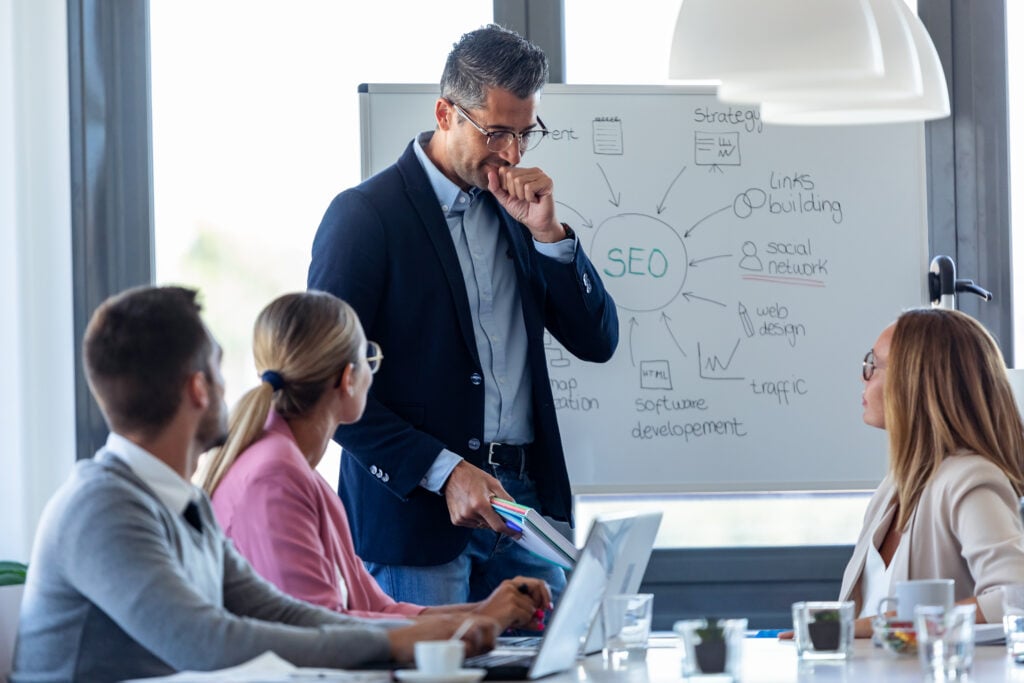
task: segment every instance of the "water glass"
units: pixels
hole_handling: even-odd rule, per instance
[[[854,630],[854,605],[852,601],[838,602],[818,601],[816,602],[797,602],[792,605],[793,628],[798,658],[802,660],[844,660],[850,657],[852,653]]]
[[[1018,663],[1024,663],[1024,584],[1013,584],[1004,586],[1002,599],[1003,611],[1003,624],[1007,650],[1008,654]]]
[[[673,629],[681,639],[683,649],[682,670],[683,677],[687,679],[712,674],[722,674],[722,677],[715,680],[738,680],[741,668],[742,651],[747,625],[747,619],[721,619],[717,620],[694,619],[677,621]]]
[[[606,597],[603,604],[603,622],[605,637],[604,658],[614,664],[629,658],[644,657],[651,629],[653,601],[653,594],[619,594]]]
[[[972,667],[974,650],[974,629],[976,614],[976,605],[959,605],[948,609],[940,606],[918,605],[915,609],[915,622],[919,657],[927,681],[960,681],[968,678]]]

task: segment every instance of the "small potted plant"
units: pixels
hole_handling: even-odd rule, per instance
[[[841,624],[840,619],[840,613],[838,609],[825,609],[817,611],[814,615],[814,621],[807,625],[809,637],[816,651],[834,651],[839,649]]]
[[[706,627],[695,629],[701,641],[694,646],[695,657],[702,673],[721,673],[725,671],[726,657],[726,642],[724,636],[724,630],[716,619],[708,619]]]

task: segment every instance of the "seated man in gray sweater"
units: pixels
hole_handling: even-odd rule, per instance
[[[101,304],[85,332],[83,356],[90,387],[112,433],[94,458],[78,462],[71,476],[47,505],[38,530],[22,605],[12,681],[20,683],[43,681],[111,681],[168,674],[180,669],[215,669],[241,663],[270,649],[298,666],[353,667],[376,661],[410,661],[415,640],[448,638],[465,619],[445,615],[388,628],[291,599],[260,578],[222,535],[205,496],[189,483],[199,454],[225,440],[226,420],[219,347],[202,322],[194,290],[146,287],[127,291]],[[486,617],[470,617],[471,626],[463,638],[470,655],[492,647],[499,625]]]

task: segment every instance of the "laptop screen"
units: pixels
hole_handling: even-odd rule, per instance
[[[531,679],[568,670],[573,666],[595,621],[612,577],[616,575],[616,567],[632,552],[644,556],[643,563],[645,567],[653,542],[652,523],[655,534],[661,513],[650,513],[657,518],[652,522],[648,515],[623,514],[600,516],[595,521],[548,627],[529,673]],[[643,572],[641,568],[636,583],[637,587]],[[638,517],[644,517],[645,521],[638,524]],[[613,592],[621,592],[617,585]]]
[[[662,516],[662,512],[650,512],[636,515],[627,539],[618,546],[605,594],[607,596],[618,594],[631,594],[639,591],[649,560]],[[594,618],[589,635],[583,648],[585,655],[600,651],[604,645],[604,631],[602,618]]]

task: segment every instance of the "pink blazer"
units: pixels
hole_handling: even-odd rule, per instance
[[[239,456],[214,493],[212,501],[216,516],[224,531],[259,574],[286,593],[303,600],[355,616],[372,617],[414,616],[423,611],[423,606],[396,602],[381,589],[356,555],[345,510],[334,490],[305,460],[286,421],[275,411],[271,411],[262,436]],[[347,603],[339,586],[339,574],[347,587]]]

